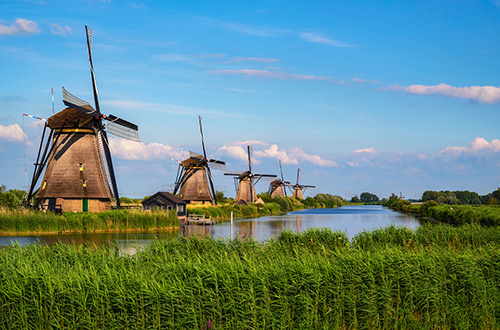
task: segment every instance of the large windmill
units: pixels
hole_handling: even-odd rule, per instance
[[[99,105],[97,89],[92,60],[92,30],[86,26],[87,44],[95,108],[71,94],[63,88],[63,101],[67,108],[55,114],[48,119],[43,132],[30,188],[28,194],[28,204],[34,193],[34,189],[46,166],[43,180],[36,194],[42,207],[53,210],[58,209],[65,211],[100,211],[110,209],[112,200],[116,203],[116,207],[120,208],[120,201],[106,132],[134,141],[139,141],[138,126],[113,115],[102,115]],[[51,129],[42,153],[47,128]],[[107,132],[103,121],[107,121]]]
[[[315,186],[309,185],[304,185],[300,184],[300,176],[301,170],[302,169],[298,168],[297,173],[297,179],[296,184],[292,186],[293,188],[293,197],[300,198],[298,199],[303,199],[303,190],[307,189],[308,188],[316,188]]]
[[[216,169],[225,169],[225,162],[213,159],[208,160],[206,153],[202,125],[202,119],[199,115],[199,122],[202,146],[203,150],[203,155],[200,155],[190,152],[190,157],[181,162],[180,161],[174,190],[174,194],[178,194],[178,196],[188,203],[210,203],[216,205],[216,195],[211,172],[211,168]]]
[[[276,179],[270,182],[269,191],[268,191],[271,197],[271,198],[287,196],[286,187],[290,185],[290,182],[285,181],[283,175],[281,160],[279,162],[281,177],[281,179]]]
[[[242,173],[230,172],[223,173],[226,175],[234,176],[235,186],[237,185],[236,203],[243,204],[254,203],[257,198],[255,189],[255,185],[261,178],[266,177],[277,177],[276,175],[266,174],[257,174],[253,173],[252,169],[251,154],[251,147],[247,145],[249,170]]]

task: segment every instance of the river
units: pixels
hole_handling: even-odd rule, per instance
[[[289,230],[301,232],[309,228],[326,228],[343,231],[351,239],[359,233],[365,230],[370,231],[378,228],[382,228],[392,224],[409,228],[416,229],[420,224],[419,220],[409,215],[399,213],[378,205],[364,205],[362,206],[347,206],[330,209],[307,209],[288,213],[276,216],[267,216],[259,218],[234,220],[233,224],[226,222],[211,226],[190,225],[184,226],[180,230],[152,233],[114,233],[80,234],[50,235],[22,237],[0,237],[0,246],[7,246],[15,242],[23,246],[30,244],[52,245],[58,242],[69,244],[93,244],[99,246],[115,244],[125,253],[134,253],[137,249],[145,247],[152,241],[156,239],[168,239],[179,235],[192,236],[210,236],[217,238],[251,237],[260,241],[264,241],[278,235],[284,230]]]

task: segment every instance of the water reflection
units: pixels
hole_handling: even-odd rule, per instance
[[[236,220],[232,226],[230,222],[221,223],[213,226],[190,225],[181,227],[180,231],[148,233],[110,233],[51,235],[28,237],[0,237],[0,246],[7,246],[15,242],[23,246],[34,243],[45,245],[52,245],[60,242],[66,244],[93,244],[98,247],[103,246],[117,245],[122,252],[133,254],[139,249],[146,247],[152,241],[156,239],[167,239],[181,235],[188,237],[195,235],[199,237],[211,236],[215,238],[253,238],[262,241],[278,235],[284,230],[289,230],[301,232],[309,228],[328,228],[345,232],[351,239],[359,233],[365,230],[369,231],[393,224],[397,226],[404,226],[415,230],[419,225],[419,220],[411,216],[395,212],[380,206],[346,206],[341,208],[329,209],[310,209],[293,212],[277,216],[269,216],[260,218]]]

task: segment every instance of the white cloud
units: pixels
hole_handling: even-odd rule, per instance
[[[145,9],[146,7],[142,2],[138,2],[136,3],[128,3],[128,7],[131,9],[135,10],[140,9]]]
[[[375,154],[379,153],[379,151],[374,149],[375,148],[363,148],[365,149],[360,149],[354,150],[354,153],[360,153]]]
[[[248,157],[247,150],[240,145],[224,145],[217,150],[229,156],[230,157],[246,161],[248,160]]]
[[[159,143],[153,143],[145,144],[142,142],[136,142],[124,139],[116,138],[109,138],[110,147],[113,157],[130,160],[140,160],[163,159],[170,157],[181,158],[181,156],[179,152],[173,150],[171,146]]]
[[[334,161],[326,160],[317,155],[311,155],[298,148],[292,148],[289,150],[280,149],[277,144],[270,144],[262,141],[251,140],[247,141],[230,143],[219,148],[219,151],[224,153],[231,157],[243,160],[248,160],[247,149],[243,147],[247,145],[265,147],[262,149],[253,151],[252,155],[258,165],[258,158],[272,158],[280,160],[285,164],[298,164],[303,161],[309,162],[322,167],[334,167],[339,165]]]
[[[51,27],[50,32],[55,35],[66,36],[67,36],[71,35],[72,31],[71,27],[69,26],[61,26],[58,24],[50,24]]]
[[[305,33],[301,33],[300,32],[299,37],[305,41],[313,43],[317,43],[331,46],[340,47],[347,47],[351,48],[354,47],[358,47],[355,45],[351,45],[347,44],[334,40],[322,35],[314,33],[307,32]]]
[[[22,141],[27,137],[20,126],[18,124],[15,124],[7,126],[0,125],[0,139],[5,139],[9,141]]]
[[[455,98],[471,99],[480,103],[496,104],[500,103],[500,87],[490,86],[455,87],[443,83],[433,86],[418,85],[404,86],[395,85],[387,87],[388,90],[403,91],[410,94],[433,95],[440,95]]]
[[[441,154],[455,156],[469,153],[492,152],[500,152],[500,140],[496,138],[490,141],[488,141],[481,137],[477,137],[471,142],[469,147],[465,146],[451,146],[447,147],[441,151]]]
[[[36,34],[41,32],[39,28],[37,22],[20,18],[19,18],[16,19],[14,24],[8,25],[0,24],[0,35],[25,35]]]

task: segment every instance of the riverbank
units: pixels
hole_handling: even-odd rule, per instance
[[[5,211],[0,211],[0,235],[7,236],[12,235],[23,236],[21,235],[80,233],[119,232],[144,232],[177,228],[179,227],[179,221],[174,210],[166,211],[119,210],[114,210],[97,213],[65,213],[62,215],[57,215],[51,212],[43,212],[30,210],[14,211]]]
[[[204,329],[209,322],[217,329],[273,328],[280,329],[490,329],[500,328],[500,289],[497,282],[500,277],[500,231],[496,228],[483,228],[476,226],[455,227],[426,224],[416,231],[392,227],[356,236],[351,243],[345,233],[326,230],[310,230],[300,234],[285,232],[264,244],[253,241],[201,239],[180,237],[155,243],[131,257],[117,255],[113,249],[97,249],[64,245],[48,246],[10,247],[0,250],[0,302],[2,309],[0,324],[5,328],[108,328],[112,329],[135,328]]]
[[[438,222],[454,225],[473,224],[477,224],[483,226],[496,227],[500,226],[500,207],[495,205],[452,205],[442,204],[440,205],[433,201],[426,202],[421,204],[412,204],[408,201],[404,200],[395,199],[387,201],[386,206],[396,211],[408,213],[421,218],[428,218]]]

